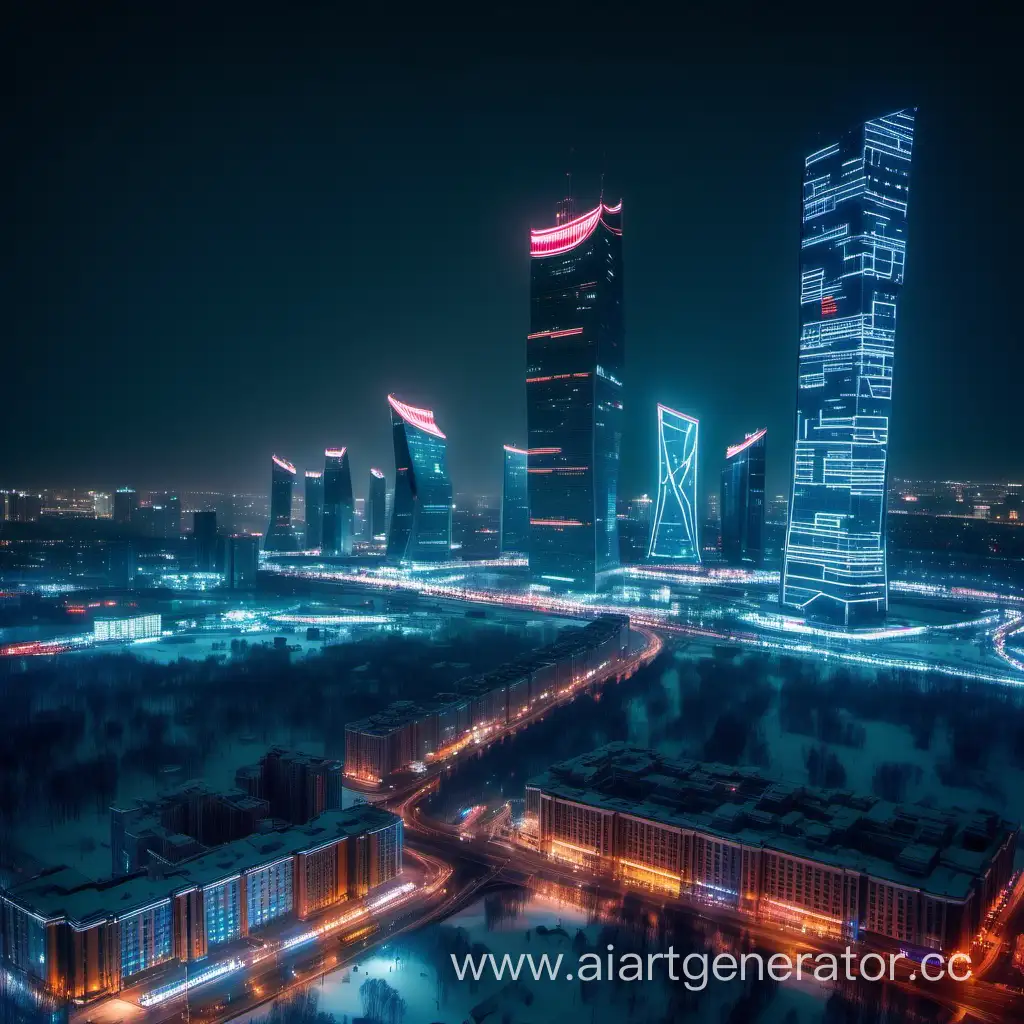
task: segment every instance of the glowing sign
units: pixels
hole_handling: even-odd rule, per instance
[[[837,313],[838,306],[833,296],[829,295],[821,297],[821,316],[830,316]]]
[[[388,395],[388,401],[392,408],[401,418],[414,427],[441,439],[445,439],[446,435],[438,428],[434,420],[433,410],[424,409],[411,406],[400,401],[393,395]]]

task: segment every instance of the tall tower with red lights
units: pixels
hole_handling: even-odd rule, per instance
[[[531,232],[531,312],[527,348],[529,555],[531,577],[536,584],[581,593],[594,593],[619,562],[616,512],[623,414],[624,347],[622,248],[622,203],[612,206],[602,203],[577,217],[569,200],[559,203],[555,226]]]

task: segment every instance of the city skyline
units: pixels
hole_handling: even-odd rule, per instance
[[[625,49],[622,85],[606,107],[566,129],[556,115],[564,88],[557,80],[531,84],[523,64],[491,75],[476,61],[449,70],[400,68],[365,119],[346,111],[343,126],[366,158],[354,165],[334,130],[318,148],[327,110],[319,101],[288,129],[272,107],[266,121],[222,131],[233,93],[207,80],[211,69],[200,61],[195,86],[209,93],[210,120],[197,122],[192,146],[168,148],[190,124],[175,107],[156,104],[156,130],[126,163],[119,142],[108,155],[87,139],[57,166],[44,163],[45,153],[68,146],[67,129],[42,96],[20,110],[15,141],[25,138],[24,176],[14,194],[31,197],[42,166],[48,191],[13,221],[18,293],[27,301],[15,302],[13,419],[34,427],[0,455],[3,487],[84,486],[260,491],[267,455],[283,451],[302,469],[319,469],[318,452],[336,439],[350,446],[356,478],[388,460],[390,436],[379,400],[392,390],[437,411],[451,431],[451,476],[459,489],[496,494],[500,487],[499,444],[522,435],[526,401],[515,384],[528,322],[525,234],[544,223],[570,169],[581,210],[597,200],[603,170],[608,192],[625,198],[631,269],[625,288],[631,394],[624,410],[622,493],[651,492],[655,448],[646,423],[658,379],[673,380],[673,399],[700,417],[710,451],[719,450],[755,421],[781,438],[791,431],[796,388],[791,369],[797,298],[789,267],[795,247],[796,167],[818,138],[905,103],[920,103],[919,161],[930,173],[916,191],[911,228],[920,244],[905,287],[902,373],[919,383],[894,412],[892,470],[901,476],[1020,477],[1024,470],[1012,433],[1010,390],[1020,353],[1002,341],[1012,327],[1002,296],[1011,227],[998,204],[1005,168],[982,142],[1000,122],[1000,107],[974,101],[991,83],[949,88],[941,60],[922,43],[861,90],[830,76],[806,103],[807,55],[776,69],[766,53],[746,71],[743,46],[710,74],[707,102],[692,110],[673,103],[695,74],[655,60],[645,70]],[[367,274],[386,236],[394,279],[415,282],[412,292],[383,318]],[[483,144],[474,160],[432,113],[456,93]],[[85,125],[132,116],[135,100],[98,87],[97,110],[76,110]],[[149,354],[169,357],[141,386],[116,387],[122,402],[117,418],[98,413],[95,396],[134,378]],[[64,364],[44,422],[32,416],[33,386],[59,352]],[[329,99],[348,82],[314,46],[308,73]],[[977,252],[969,297],[943,251]],[[244,85],[254,73],[238,65],[259,30],[251,26],[224,57]],[[270,351],[274,351],[274,416],[266,416],[258,400]],[[174,68],[158,58],[133,73],[156,89]],[[56,80],[102,74],[71,52]],[[950,357],[969,332],[979,357],[954,370]],[[378,112],[396,116],[398,128],[382,143],[369,123]],[[768,492],[788,490],[788,465],[772,459]],[[276,81],[274,95],[286,101],[305,79],[289,72]],[[426,170],[415,189],[400,189],[393,167]],[[265,162],[249,159],[265,132],[279,140]],[[335,381],[358,378],[342,409],[332,398]],[[290,351],[315,353],[321,370],[312,377]],[[683,119],[670,140],[659,130],[670,110]],[[147,187],[168,198],[168,203],[137,205]],[[184,393],[202,418],[177,414]],[[203,356],[217,367],[213,375],[192,372]],[[694,192],[707,198],[696,214],[684,198]],[[189,193],[178,184],[210,168]],[[746,226],[743,247],[729,240],[738,225]],[[408,113],[392,109],[398,96],[411,97]],[[676,137],[702,139],[699,149],[686,148]],[[242,183],[223,167],[245,166]],[[956,425],[940,411],[957,403]],[[387,345],[401,358],[376,359]],[[968,188],[976,173],[987,188]],[[615,124],[610,140],[598,127]]]

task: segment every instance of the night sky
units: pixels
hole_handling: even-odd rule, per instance
[[[607,197],[624,200],[627,386],[622,494],[654,488],[656,401],[701,417],[703,492],[716,490],[724,447],[767,425],[770,493],[787,488],[794,416],[797,333],[799,199],[803,156],[861,119],[918,104],[906,279],[897,343],[890,469],[897,476],[1024,478],[1022,329],[1018,305],[1022,217],[1016,29],[997,22],[887,31],[877,23],[808,32],[744,22],[719,27],[651,22],[652,32],[555,30],[422,30],[394,14],[391,24],[362,28],[341,15],[265,14],[257,4],[202,14],[173,5],[141,4],[97,16],[26,4],[11,26],[4,206],[7,244],[1,485],[267,490],[271,451],[305,468],[322,468],[323,447],[349,445],[359,496],[371,464],[394,476],[386,393],[433,408],[449,439],[449,465],[456,492],[499,493],[502,442],[525,442],[525,339],[528,321],[528,228],[550,225],[569,169],[579,210],[596,199],[603,170]]]

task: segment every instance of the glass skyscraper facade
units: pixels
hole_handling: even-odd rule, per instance
[[[354,494],[347,448],[325,449],[323,532],[322,553],[334,555],[350,555],[352,551],[354,531]]]
[[[500,530],[500,549],[502,553],[527,552],[529,543],[528,460],[528,451],[505,444],[504,448],[503,479]]]
[[[432,411],[407,405],[390,394],[388,400],[391,410],[396,472],[396,480],[386,554],[390,559],[419,561],[442,560],[450,557],[451,541],[452,489],[446,465],[446,436],[436,425]]]
[[[648,558],[694,563],[701,562],[698,530],[697,491],[699,424],[697,419],[660,404],[657,408],[658,436],[658,486]]]
[[[531,310],[527,349],[528,488],[530,573],[534,582],[554,588],[588,592],[597,590],[604,576],[618,566],[617,500],[623,409],[624,337],[622,246],[622,205],[600,205],[579,217],[573,215],[571,200],[561,202],[554,227],[531,231]]]
[[[318,471],[307,471],[305,473],[305,549],[310,550],[321,548],[324,493],[324,474]]]
[[[747,436],[744,441],[726,449],[726,462],[721,481],[721,551],[724,562],[733,566],[762,567],[764,558],[766,428]]]
[[[915,111],[908,108],[867,122],[805,158],[802,213],[799,370],[793,479],[782,585],[782,603],[817,619],[846,626],[878,621],[887,611],[886,522],[887,455],[897,308],[904,275],[908,198]]]
[[[387,499],[385,474],[379,469],[371,467],[366,513],[367,529],[369,540],[374,543],[381,543],[386,540],[387,532]]]
[[[298,541],[292,525],[293,490],[296,474],[295,465],[275,455],[272,458],[272,474],[270,504],[270,520],[263,548],[269,552],[288,552],[298,550]]]

